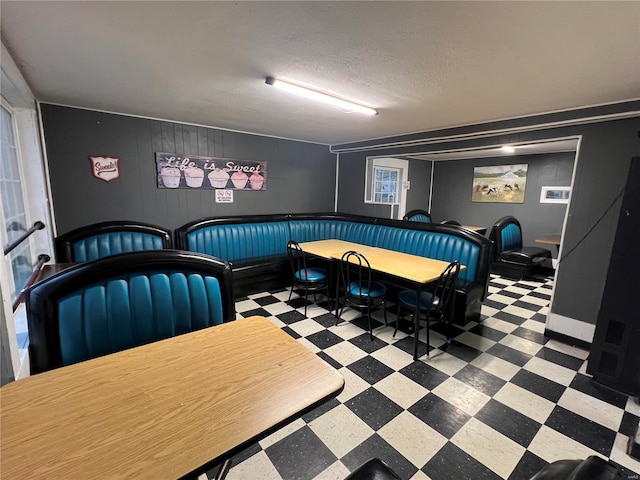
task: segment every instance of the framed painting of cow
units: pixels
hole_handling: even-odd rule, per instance
[[[514,165],[508,165],[475,167],[474,171],[472,193],[472,202],[500,203],[524,203],[528,164],[516,164]]]

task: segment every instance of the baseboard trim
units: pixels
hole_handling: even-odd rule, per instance
[[[545,329],[544,336],[549,338],[560,341],[569,345],[578,347],[583,349],[590,350],[591,346],[591,343],[586,341],[577,339],[571,336]]]
[[[550,312],[548,313],[545,328],[545,335],[547,331],[563,335],[570,338],[574,341],[581,341],[582,343],[591,344],[595,334],[595,325],[554,313]]]

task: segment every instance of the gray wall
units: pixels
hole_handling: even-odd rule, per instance
[[[67,108],[43,105],[43,114],[54,206],[59,233],[93,222],[123,218],[160,224],[172,228],[203,216],[260,213],[326,211],[333,209],[335,163],[332,154],[323,146],[210,129]],[[468,140],[443,142],[431,141],[427,146],[418,146],[378,149],[369,145],[367,151],[340,155],[339,211],[366,215],[389,216],[389,207],[364,204],[364,177],[366,156],[401,156],[412,153],[535,141],[574,136],[581,136],[572,195],[563,247],[564,255],[558,272],[552,307],[554,313],[592,324],[596,323],[621,203],[617,197],[625,184],[631,158],[640,153],[640,117],[557,128],[535,127],[549,121],[567,118],[583,113],[572,111],[500,122],[500,128],[531,126],[531,130],[516,134],[489,134]],[[269,181],[267,192],[236,192],[236,204],[216,205],[210,191],[162,190],[155,186],[154,151],[172,151],[179,153],[229,157],[240,159],[268,161]],[[122,177],[108,184],[94,178],[90,174],[88,155],[106,154],[122,157]],[[418,176],[428,178],[428,173],[412,163],[410,167],[411,188],[407,209],[427,207],[428,190],[415,188]],[[594,115],[602,110],[638,110],[637,101],[608,107],[593,107]],[[476,132],[496,130],[487,125],[461,127],[459,133],[472,134]],[[411,138],[440,136],[443,132],[427,132],[423,134],[412,134]],[[394,139],[385,138],[384,143],[391,143]]]
[[[338,212],[389,218],[390,214],[390,205],[364,204],[365,189],[366,155],[359,153],[340,154],[339,160],[340,170],[338,190]],[[428,210],[429,194],[429,187],[431,172],[431,162],[409,159],[409,166],[408,179],[411,183],[411,187],[407,193],[406,212],[415,209]],[[398,210],[394,208],[394,217]]]
[[[433,139],[450,134],[475,134],[503,128],[531,126],[531,130],[515,134],[485,134],[473,139],[441,141],[430,140],[428,145],[387,148],[376,148],[374,141],[334,146],[336,151],[348,148],[364,148],[368,150],[341,155],[339,175],[343,186],[345,176],[349,177],[354,188],[364,188],[358,184],[364,177],[365,157],[374,155],[401,156],[413,153],[471,148],[576,136],[581,136],[571,201],[563,247],[564,255],[556,279],[552,311],[557,314],[592,324],[596,323],[613,243],[621,201],[614,201],[625,184],[631,158],[640,154],[640,120],[638,116],[632,118],[556,128],[540,128],[536,126],[555,120],[561,120],[579,115],[583,112],[563,112],[556,114],[497,122],[496,124],[470,126],[393,138],[385,138],[381,143],[390,144],[396,141],[427,139]],[[339,210],[348,212],[362,210],[363,193],[348,194],[342,186],[339,192]],[[631,102],[627,105],[618,104],[613,107],[595,107],[594,114],[601,110],[638,111],[638,102]],[[613,201],[613,206],[596,227],[591,230]],[[437,218],[444,217],[437,210],[435,202],[432,209]],[[449,208],[439,202],[444,212]],[[468,196],[468,187],[463,194]]]
[[[255,214],[334,211],[335,171],[335,156],[329,152],[328,146],[213,129],[44,104],[42,110],[53,201],[58,235],[87,224],[112,220],[127,220],[147,222],[172,229],[201,217]],[[267,162],[267,191],[234,191],[234,204],[215,204],[214,190],[160,189],[156,186],[155,151],[192,155],[210,156]],[[120,178],[107,183],[92,176],[89,155],[106,155],[120,157]]]
[[[575,160],[575,152],[561,153],[462,160],[436,162],[435,167],[432,206],[432,219],[437,222],[447,219],[457,220],[464,225],[473,225],[486,227],[488,232],[495,221],[506,215],[512,215],[520,221],[523,232],[523,244],[549,248],[554,258],[557,257],[557,249],[553,246],[536,243],[535,239],[548,234],[561,234],[567,205],[559,204],[540,203],[541,186],[570,186]],[[474,167],[478,167],[510,164],[528,164],[524,203],[484,203],[471,201]]]

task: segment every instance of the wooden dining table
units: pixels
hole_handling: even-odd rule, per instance
[[[424,286],[437,280],[449,263],[448,262],[376,247],[334,239],[299,243],[300,246],[305,253],[332,260],[340,260],[343,254],[348,251],[356,251],[364,255],[369,262],[371,269],[408,281],[414,284],[416,288],[417,298],[420,298]],[[418,301],[414,313],[414,345],[413,358],[417,361],[418,355],[419,307]]]
[[[0,473],[7,479],[145,478],[170,479],[201,473],[215,461],[223,459],[339,393],[345,384],[342,375],[267,319],[256,316],[227,323],[68,366],[9,383],[0,389],[1,417]]]

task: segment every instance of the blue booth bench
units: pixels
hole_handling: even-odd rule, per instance
[[[211,255],[232,263],[234,290],[237,296],[288,286],[291,282],[291,275],[286,252],[288,240],[303,242],[329,239],[338,239],[446,261],[458,260],[467,267],[459,275],[454,312],[454,321],[460,324],[479,319],[481,304],[486,295],[492,247],[491,242],[483,236],[456,226],[404,221],[335,213],[291,214],[206,218],[189,223],[175,230],[175,240],[177,248]]]
[[[129,252],[80,263],[31,286],[26,292],[26,308],[30,339],[29,346],[31,375],[126,349],[235,320],[235,310],[231,268],[227,262],[198,253],[164,249],[160,250]]]
[[[432,223],[431,216],[427,211],[420,209],[416,209],[408,212],[404,215],[403,220],[413,221],[415,222]]]
[[[84,226],[56,237],[55,242],[56,259],[58,263],[84,262],[117,254],[138,251],[169,249],[173,248],[171,231],[159,226],[145,223],[128,221],[109,221]]]

